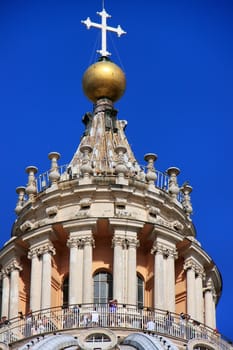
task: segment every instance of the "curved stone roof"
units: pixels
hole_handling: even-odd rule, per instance
[[[135,347],[139,350],[163,350],[166,348],[157,336],[153,336],[146,334],[138,333],[135,333],[131,334],[125,338],[123,344],[128,345],[134,346]],[[171,350],[178,350],[178,348],[170,341],[169,340],[170,349]],[[162,338],[162,341],[168,342],[168,339],[167,339],[163,337],[159,337]]]
[[[31,342],[30,345],[30,349],[37,350],[52,350],[50,349],[57,350],[61,350],[65,348],[74,349],[76,349],[78,345],[78,340],[76,339],[71,335],[55,335],[48,337],[39,342],[34,345],[33,346]],[[18,349],[20,350],[27,350],[28,348],[27,344],[26,344],[22,347]]]

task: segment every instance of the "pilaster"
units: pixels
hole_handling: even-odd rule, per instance
[[[187,292],[187,311],[190,316],[194,319],[200,322],[203,322],[203,314],[204,310],[203,299],[203,284],[204,270],[202,266],[192,257],[188,257],[185,261],[184,270],[186,270]]]
[[[69,274],[69,304],[78,304],[82,303],[82,299],[83,277],[83,250],[84,244],[83,240],[79,237],[75,236],[70,236],[70,237],[67,242],[67,245],[70,250]]]
[[[4,316],[8,318],[9,311],[9,307],[10,287],[10,282],[9,275],[8,271],[4,268],[3,267],[1,271],[2,285],[2,310],[1,314],[2,318]]]
[[[7,271],[10,275],[10,289],[9,298],[10,296],[9,305],[9,320],[18,316],[18,309],[19,289],[19,274],[21,270],[22,272],[22,268],[19,263],[19,262],[15,257],[6,268]]]
[[[127,238],[126,243],[126,244],[128,248],[128,266],[127,291],[127,304],[136,306],[137,288],[137,279],[136,264],[136,260],[137,256],[136,255],[137,251],[136,250],[139,245],[139,242],[137,238],[131,238]]]
[[[115,231],[114,236],[112,240],[112,245],[114,249],[113,256],[113,295],[114,299],[117,299],[119,303],[123,303],[125,302],[124,295],[124,284],[125,280],[124,261],[123,250],[124,250],[126,246],[126,242],[125,237],[120,234],[118,233],[120,232]]]
[[[133,305],[136,305],[137,291],[137,253],[136,249],[139,243],[137,239],[138,231],[142,228],[143,224],[136,220],[114,219],[113,218],[109,220],[113,230],[114,236],[112,241],[112,245],[114,249],[113,254],[113,293],[114,299],[117,299],[119,303],[125,303]]]
[[[205,324],[210,327],[213,328],[217,327],[216,326],[216,318],[215,313],[216,315],[215,306],[215,296],[216,298],[214,287],[211,278],[208,278],[206,285],[206,286],[204,289],[204,293],[205,313]]]
[[[42,257],[42,278],[41,299],[41,309],[51,308],[51,256],[56,254],[55,253],[55,249],[52,244],[51,242],[47,242],[47,243],[40,247],[39,251]]]
[[[41,281],[42,267],[42,263],[40,257],[41,252],[40,251],[39,247],[31,247],[28,253],[28,257],[31,261],[31,268],[30,289],[30,310],[35,311],[40,309],[41,303]]]
[[[166,244],[156,240],[153,245],[151,252],[154,256],[154,304],[155,308],[164,309],[174,312],[175,310],[175,259],[177,255],[175,244],[170,242]]]
[[[93,291],[92,270],[92,260],[93,254],[94,240],[91,233],[91,237],[90,235],[88,236],[82,237],[83,249],[83,303],[92,303],[93,301]]]

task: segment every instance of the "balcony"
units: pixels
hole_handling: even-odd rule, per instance
[[[80,305],[72,305],[65,307],[57,307],[49,309],[39,310],[26,316],[19,313],[19,317],[11,320],[2,319],[0,331],[0,342],[10,345],[23,340],[39,339],[39,337],[44,337],[48,334],[71,330],[82,330],[98,327],[109,328],[116,331],[143,332],[158,336],[165,336],[186,343],[192,339],[202,340],[216,345],[223,350],[232,350],[232,343],[214,330],[194,320],[187,318],[181,319],[179,315],[173,313],[168,316],[166,311],[149,308],[137,308],[131,305],[120,304],[114,310],[106,304],[85,304]]]
[[[75,171],[73,168],[73,172],[68,166],[69,165],[62,165],[57,167],[57,171],[59,172],[60,176],[60,181],[65,181],[74,179],[82,177],[82,175],[79,170]],[[38,193],[44,190],[49,187],[51,183],[49,178],[50,170],[38,175],[36,179],[37,185],[37,189]],[[156,177],[155,186],[166,191],[168,191],[168,187],[169,179],[168,175],[158,170],[156,170]],[[135,171],[131,170],[127,177],[135,177],[138,173]],[[108,175],[110,178],[111,176],[116,177],[116,174],[110,173],[102,173],[103,177],[104,176]],[[140,169],[145,175],[146,171],[146,166],[140,166]],[[93,176],[96,177],[102,175],[98,173],[93,172]]]

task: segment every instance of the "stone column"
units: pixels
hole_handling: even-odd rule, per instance
[[[215,289],[213,291],[212,306],[212,328],[215,329],[216,327],[216,307],[217,297]]]
[[[28,253],[28,258],[31,259],[31,263],[30,292],[30,310],[35,311],[40,309],[41,305],[41,270],[42,272],[41,261],[39,255],[40,254],[39,249],[40,248],[31,248],[29,252]]]
[[[127,282],[127,304],[131,305],[136,306],[137,302],[137,283],[136,262],[136,249],[139,243],[139,241],[135,238],[127,238],[128,254],[128,272],[127,277],[128,275]]]
[[[210,279],[208,279],[206,286],[204,290],[204,294],[205,310],[205,324],[210,327],[213,328],[217,327],[216,326],[215,305],[215,293],[212,280]]]
[[[210,327],[212,327],[212,302],[213,298],[212,293],[212,289],[207,287],[205,290],[204,299],[205,297],[205,324]]]
[[[19,273],[22,269],[17,260],[15,258],[6,269],[10,272],[10,294],[9,313],[9,319],[11,319],[15,317],[18,317],[18,311],[19,291]]]
[[[125,237],[119,236],[115,232],[114,237],[112,240],[112,245],[114,249],[113,256],[113,295],[114,299],[117,299],[119,303],[123,303],[125,302],[124,297],[124,273],[123,268],[124,270],[123,257],[123,250],[125,243],[126,245]]]
[[[168,256],[165,260],[166,268],[166,302],[165,309],[169,310],[171,312],[175,312],[175,260],[177,256],[177,253],[175,248],[171,249],[172,248],[168,248],[167,251]]]
[[[78,304],[82,303],[82,282],[83,276],[82,272],[83,268],[83,242],[77,237],[70,237],[68,241],[67,240],[67,245],[70,249],[69,273],[69,303],[70,305],[74,304]]]
[[[192,260],[188,260],[185,262],[184,269],[186,270],[186,274],[187,292],[187,312],[190,316],[190,317],[195,319],[195,309],[196,305],[195,282],[195,265]]]
[[[83,251],[83,298],[83,303],[93,303],[93,290],[92,269],[92,257],[94,242],[94,240],[92,236],[88,236],[86,237],[82,237],[82,241],[84,246]]]
[[[196,310],[196,314],[195,316],[197,321],[201,322],[202,324],[204,321],[204,312],[203,293],[203,276],[204,272],[203,269],[199,268],[196,272]]]
[[[130,220],[123,218],[112,219],[109,220],[112,227],[114,231],[114,236],[112,240],[112,247],[114,248],[113,255],[113,295],[114,299],[117,299],[119,304],[125,304],[129,303],[135,305],[136,305],[137,286],[136,263],[136,248],[138,244],[137,237],[138,231],[142,228],[143,224],[136,220]],[[129,280],[131,281],[131,286],[129,281]]]
[[[164,264],[163,247],[162,245],[155,242],[151,251],[152,254],[154,254],[154,307],[160,309],[164,309],[165,299],[164,301],[165,291],[165,277]]]
[[[41,299],[41,309],[51,308],[51,273],[52,269],[51,262],[51,255],[55,255],[55,250],[51,242],[49,242],[39,249],[42,256],[42,278]]]
[[[2,311],[1,316],[5,316],[5,317],[9,318],[9,301],[10,283],[9,276],[7,271],[5,270],[7,269],[2,269],[1,273],[2,275]]]

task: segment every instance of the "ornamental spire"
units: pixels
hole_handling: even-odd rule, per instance
[[[119,25],[115,28],[107,25],[107,18],[111,18],[111,14],[110,16],[106,11],[104,7],[104,1],[103,4],[102,11],[97,13],[101,18],[101,25],[100,23],[96,23],[91,21],[90,17],[89,16],[86,20],[82,20],[81,23],[85,24],[88,30],[92,27],[96,27],[95,28],[101,29],[102,37],[101,50],[97,50],[98,54],[99,52],[102,57],[107,57],[111,55],[111,53],[107,51],[107,31],[114,32],[120,37],[122,34],[126,34],[126,32],[122,29],[120,25]]]

